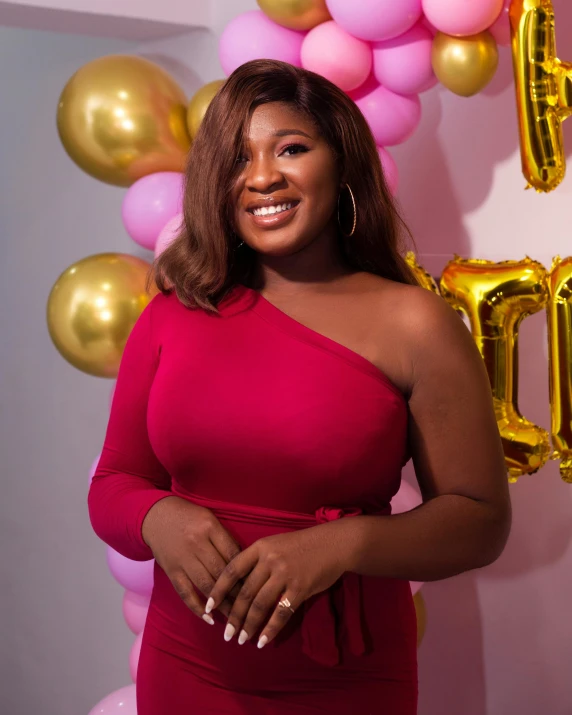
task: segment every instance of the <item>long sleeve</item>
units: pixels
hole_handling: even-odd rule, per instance
[[[161,499],[170,496],[170,476],[157,458],[150,444],[147,427],[147,409],[150,390],[160,357],[160,348],[153,333],[153,313],[156,301],[164,298],[158,295],[146,308],[131,332],[125,348],[119,372],[104,444],[101,457],[89,491],[88,504],[90,519],[94,530],[101,539],[117,551],[128,558],[141,561],[153,558],[152,552],[143,540],[141,530],[143,521],[150,508]]]

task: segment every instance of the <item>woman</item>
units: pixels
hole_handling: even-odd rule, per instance
[[[156,559],[155,584],[141,650],[137,682],[139,715],[256,715],[376,713],[411,715],[416,712],[416,621],[408,580],[431,581],[490,564],[502,551],[509,531],[510,509],[503,455],[483,364],[465,325],[441,298],[417,286],[397,248],[401,222],[390,197],[369,128],[353,101],[322,77],[278,62],[256,60],[237,69],[213,99],[189,156],[183,232],[157,262],[156,275],[161,292],[142,314],[126,345],[102,456],[89,495],[91,521],[100,537],[131,560]],[[425,503],[410,513],[390,516],[390,501],[399,488],[401,468],[411,455]]]

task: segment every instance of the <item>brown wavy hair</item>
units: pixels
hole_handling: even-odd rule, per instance
[[[287,103],[311,119],[333,151],[338,163],[339,174],[351,187],[357,206],[357,222],[355,233],[347,239],[340,234],[345,259],[350,267],[409,284],[417,283],[401,253],[402,236],[409,233],[394,203],[383,174],[374,139],[365,119],[355,103],[340,89],[318,74],[274,60],[255,60],[242,65],[230,75],[211,102],[189,153],[184,189],[184,218],[179,235],[158,258],[153,267],[153,275],[159,289],[165,293],[173,291],[186,306],[215,310],[219,301],[238,283],[252,286],[257,254],[246,245],[239,247],[240,241],[233,228],[231,191],[241,169],[236,160],[240,154],[249,121],[256,107],[271,102]]]

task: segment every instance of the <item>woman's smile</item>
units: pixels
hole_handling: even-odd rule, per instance
[[[267,202],[256,202],[258,204],[246,210],[252,221],[257,227],[266,228],[273,228],[284,225],[291,220],[296,213],[300,202],[299,200],[282,201],[282,202],[272,200]]]

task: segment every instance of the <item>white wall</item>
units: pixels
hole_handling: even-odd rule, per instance
[[[85,504],[88,468],[101,443],[106,422],[109,382],[80,374],[60,358],[48,339],[44,316],[46,296],[59,272],[78,257],[105,250],[136,251],[121,227],[120,208],[123,191],[88,178],[69,161],[57,139],[54,116],[58,93],[74,70],[94,57],[112,52],[141,50],[166,65],[190,92],[203,82],[220,76],[214,34],[199,32],[137,48],[114,41],[0,29],[0,238],[2,242],[1,409],[2,498],[0,502],[3,574],[9,574],[1,599],[2,627],[0,685],[0,711],[16,715],[83,715],[101,696],[129,682],[127,659],[133,639],[121,617],[121,590],[107,572],[103,547],[91,532]],[[489,569],[423,587],[428,609],[428,632],[420,653],[420,715],[570,715],[569,663],[572,650],[572,620],[568,613],[572,581],[572,489],[559,480],[556,463],[513,486],[514,530],[502,560]],[[401,171],[400,198],[425,266],[437,274],[452,254],[500,259],[530,255],[549,266],[553,254],[572,255],[569,214],[572,206],[572,174],[556,192],[546,197],[523,191],[509,55],[505,50],[497,80],[485,94],[467,101],[435,89],[423,98],[424,114],[420,130],[407,144],[393,150]],[[521,408],[526,416],[548,428],[549,419],[544,315],[527,318],[521,332]],[[555,0],[562,59],[572,59],[572,8],[567,0]],[[219,20],[255,6],[254,0],[229,1]],[[568,154],[572,151],[572,133],[567,130]]]

